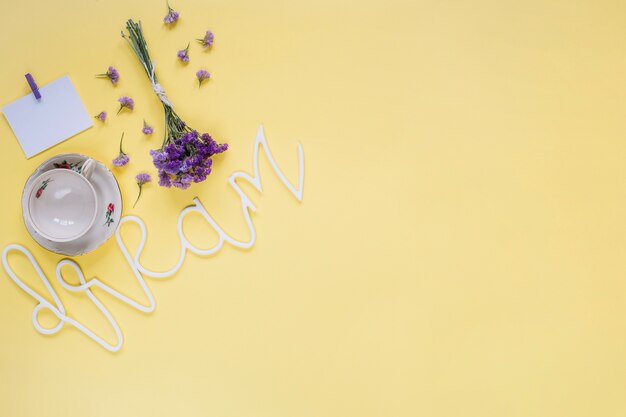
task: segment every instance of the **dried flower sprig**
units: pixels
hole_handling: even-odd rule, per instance
[[[108,78],[111,82],[115,86],[119,80],[119,73],[114,67],[110,66],[109,67],[106,73],[100,74],[96,74],[96,77],[103,78]]]
[[[106,119],[107,115],[107,114],[104,110],[94,117],[104,123]]]
[[[171,8],[171,7],[167,1],[168,13],[164,18],[163,20],[166,25],[170,25],[176,23],[181,15],[178,12]]]
[[[153,132],[153,128],[147,124],[147,123],[144,119],[143,124],[142,133],[145,135],[151,135]]]
[[[135,207],[140,198],[142,193],[142,189],[144,185],[152,181],[151,177],[149,174],[145,173],[139,173],[141,174],[136,175],[135,179],[139,189],[138,195],[133,207]]]
[[[124,133],[122,133],[120,141],[119,149],[119,153],[117,157],[113,159],[112,164],[117,167],[122,167],[128,164],[129,160],[129,159],[128,155],[124,152],[122,147],[124,135]]]
[[[129,109],[131,112],[134,108],[134,101],[132,98],[125,96],[122,97],[118,99],[118,101],[120,103],[120,107],[117,113],[119,115],[120,112],[125,108]]]
[[[189,50],[190,43],[189,42],[187,46],[185,49],[177,51],[177,56],[180,61],[184,63],[188,63],[190,59],[189,58],[188,50]]]
[[[162,87],[158,82],[154,66],[149,54],[146,41],[143,34],[140,22],[136,23],[132,20],[128,20],[126,26],[128,34],[122,32],[122,36],[128,43],[143,66],[152,86],[153,90],[163,105],[165,124],[163,144],[160,149],[151,151],[153,162],[159,173],[159,184],[166,187],[173,186],[183,189],[188,188],[191,182],[200,182],[206,179],[211,170],[212,164],[211,156],[228,150],[228,144],[219,145],[207,134],[200,134],[185,123],[174,110]]]
[[[196,76],[199,82],[199,86],[201,86],[203,81],[209,79],[211,76],[211,74],[207,71],[203,69],[197,71]]]
[[[207,30],[203,38],[201,39],[195,39],[203,46],[204,50],[209,48],[213,45],[214,41],[214,34],[209,30]]]

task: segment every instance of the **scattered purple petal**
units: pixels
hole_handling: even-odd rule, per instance
[[[141,196],[144,183],[145,184],[151,182],[151,177],[149,174],[145,173],[140,173],[135,177],[139,190],[137,198],[133,206],[134,207],[135,207]]]
[[[113,159],[112,164],[117,167],[122,167],[128,164],[129,160],[128,154],[124,153],[124,152],[122,147],[124,135],[124,133],[122,133],[120,141],[119,149],[119,153],[117,157]]]
[[[203,69],[202,69],[198,71],[197,70],[196,76],[199,82],[199,86],[201,86],[202,82],[207,79],[211,78],[211,74],[207,71]]]
[[[141,186],[142,185],[151,182],[151,180],[152,180],[150,175],[146,173],[140,173],[135,177],[137,184]]]
[[[117,114],[118,114],[125,108],[127,108],[132,111],[134,108],[134,100],[126,96],[124,96],[120,98],[119,97],[118,101],[120,104],[120,109],[119,109]]]
[[[110,66],[105,74],[97,74],[96,77],[104,77],[109,79],[113,85],[116,85],[119,79],[119,73],[114,67]]]
[[[163,20],[166,25],[170,25],[176,23],[181,15],[176,11],[170,7],[169,2],[167,5],[168,9],[168,13],[164,18]]]
[[[209,30],[207,30],[203,38],[201,39],[195,39],[200,43],[201,43],[204,49],[207,49],[211,47],[214,43],[214,34]]]
[[[177,56],[180,61],[184,63],[188,63],[189,61],[188,48],[189,50],[189,43],[188,45],[185,49],[177,51]]]
[[[120,154],[119,156],[114,159],[113,158],[112,164],[117,167],[122,167],[128,164],[129,160],[129,157],[125,154]]]
[[[119,79],[119,73],[114,67],[110,66],[108,69],[107,74],[113,85],[117,84],[117,83]]]
[[[153,128],[146,123],[144,119],[144,124],[142,129],[142,133],[145,135],[151,135],[153,132]]]
[[[107,114],[104,110],[94,117],[104,123],[106,119],[107,115]]]

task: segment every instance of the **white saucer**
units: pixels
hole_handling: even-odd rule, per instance
[[[68,256],[80,256],[95,250],[111,237],[117,229],[122,210],[122,200],[119,186],[113,174],[101,163],[96,161],[96,165],[90,181],[96,192],[99,206],[97,210],[96,219],[93,225],[87,233],[76,240],[69,242],[53,242],[38,234],[24,215],[24,221],[27,229],[35,241],[44,248],[55,253]],[[31,182],[43,172],[56,168],[67,168],[80,172],[83,162],[89,158],[79,154],[62,154],[54,157],[44,162],[27,180],[25,189],[29,188]],[[24,214],[28,207],[28,195],[22,194],[22,208]],[[108,213],[111,206],[113,208],[112,212]]]

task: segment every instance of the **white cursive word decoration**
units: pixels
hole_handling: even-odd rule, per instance
[[[117,245],[131,269],[147,300],[145,305],[112,288],[95,277],[86,280],[81,268],[74,260],[63,259],[57,263],[55,275],[62,288],[71,293],[84,293],[104,316],[116,335],[115,343],[108,342],[77,320],[68,316],[65,308],[49,280],[29,250],[19,244],[12,244],[5,247],[2,254],[2,265],[9,276],[18,287],[38,302],[32,312],[32,323],[37,331],[45,335],[57,334],[67,324],[71,325],[109,351],[114,352],[119,351],[123,344],[123,336],[120,326],[106,307],[92,292],[92,288],[98,288],[114,298],[143,313],[150,313],[156,309],[156,302],[143,276],[157,279],[170,277],[178,272],[184,262],[188,251],[201,256],[209,256],[219,251],[225,243],[244,249],[252,248],[256,239],[256,233],[250,215],[250,210],[256,212],[256,207],[237,183],[237,179],[245,180],[261,193],[262,185],[259,169],[259,149],[262,148],[275,174],[292,195],[301,203],[303,195],[304,173],[304,158],[301,144],[297,143],[299,176],[297,189],[288,181],[276,163],[271,153],[261,125],[255,140],[253,162],[254,176],[237,170],[228,179],[229,184],[239,197],[243,214],[250,233],[250,239],[246,242],[241,242],[228,235],[211,216],[198,198],[194,198],[192,205],[182,210],[178,217],[178,233],[181,247],[178,261],[171,269],[161,272],[152,271],[143,266],[140,261],[141,254],[145,245],[147,234],[145,223],[137,216],[126,216],[121,219],[116,234]],[[219,240],[211,249],[199,249],[192,245],[186,237],[183,230],[184,217],[193,212],[200,214],[218,234]],[[14,272],[8,263],[8,257],[11,252],[19,252],[28,259],[51,297],[51,302],[23,282]],[[138,225],[141,231],[141,239],[134,256],[131,256],[121,237],[121,227],[129,221]],[[52,328],[43,327],[39,321],[39,314],[43,309],[51,312],[60,322]],[[72,285],[63,277],[63,270],[66,266],[73,269],[79,280],[79,285]]]

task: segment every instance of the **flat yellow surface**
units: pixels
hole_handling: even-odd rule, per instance
[[[274,156],[290,181],[297,182],[296,143],[302,143],[306,161],[304,199],[300,205],[279,183],[262,155],[263,194],[245,187],[258,209],[253,217],[258,239],[252,250],[225,249],[209,259],[189,255],[179,275],[164,281],[148,280],[158,302],[154,314],[144,315],[96,291],[122,327],[126,343],[118,354],[109,353],[69,326],[53,337],[38,334],[30,321],[35,302],[0,273],[0,417],[55,416],[385,417],[626,416],[626,126],[626,3],[615,1],[338,1],[171,0],[182,17],[175,29],[164,28],[165,1],[38,1],[3,1],[0,31],[0,105],[29,93],[22,74],[31,71],[41,86],[69,73],[91,115],[106,109],[111,115],[107,121],[34,158],[26,161],[4,117],[0,121],[0,172],[3,179],[0,244],[20,243],[30,248],[51,280],[60,256],[45,252],[32,241],[21,221],[20,195],[27,176],[44,160],[58,153],[83,152],[110,164],[124,130],[131,165],[114,171],[122,188],[126,215],[139,215],[148,225],[148,242],[141,261],[152,269],[169,269],[178,258],[176,215],[197,196],[229,235],[248,238],[237,197],[225,180],[236,170],[251,171],[254,136],[262,123]],[[183,192],[148,186],[136,209],[130,208],[136,193],[133,175],[151,167],[148,150],[156,147],[163,132],[161,108],[141,67],[119,35],[127,18],[141,19],[162,85],[187,123],[231,144],[207,182]],[[114,239],[94,253],[78,259],[84,271],[141,300],[141,295]],[[113,341],[113,333],[85,295],[66,293],[54,282],[69,313]],[[178,64],[174,54],[209,28],[215,32],[216,44],[208,54],[192,43],[190,65]],[[215,233],[196,217],[185,225],[198,247],[214,244]],[[136,99],[136,111],[115,117],[116,99],[125,94]],[[112,64],[121,71],[118,87],[93,77]],[[37,289],[36,278],[22,257],[10,258],[16,270]],[[122,233],[130,248],[136,248],[140,233],[132,225]],[[193,73],[207,68],[214,77],[199,90]],[[157,128],[152,140],[139,133],[144,118]]]

